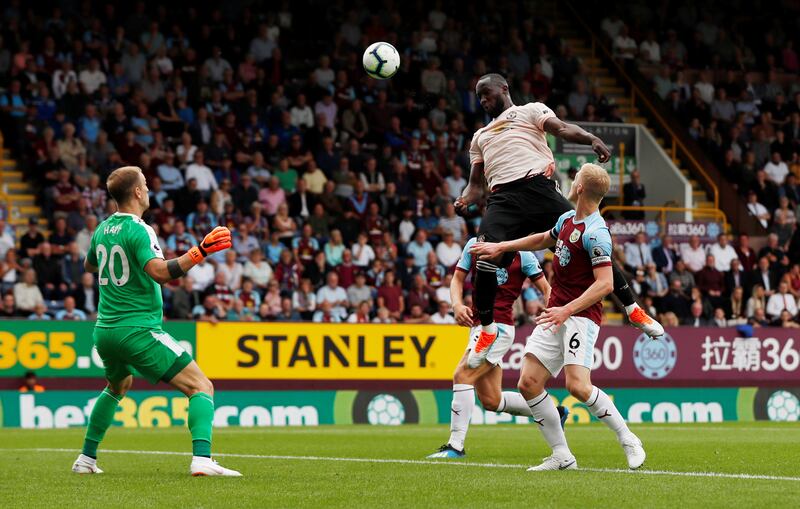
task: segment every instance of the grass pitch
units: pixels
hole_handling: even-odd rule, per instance
[[[671,508],[796,507],[800,498],[800,427],[796,424],[758,423],[631,426],[643,440],[648,456],[642,472],[626,472],[625,457],[610,431],[601,425],[568,425],[567,436],[581,469],[576,471],[529,473],[524,470],[549,453],[537,429],[523,425],[473,426],[467,440],[467,459],[457,462],[425,460],[425,456],[447,440],[448,430],[445,426],[403,426],[399,427],[337,426],[313,428],[232,428],[215,430],[214,450],[221,464],[242,471],[244,478],[193,478],[188,475],[190,439],[187,429],[111,429],[100,449],[99,464],[106,472],[96,476],[79,476],[69,472],[82,441],[83,429],[37,431],[4,429],[0,433],[0,508],[127,507],[213,508],[226,507],[537,507]]]

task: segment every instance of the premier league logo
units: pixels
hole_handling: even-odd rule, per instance
[[[496,271],[497,282],[498,286],[502,286],[504,284],[508,281],[508,272],[505,268],[501,268],[497,270]]]
[[[515,111],[513,111],[509,113],[506,118],[510,120],[516,118],[517,114]]]
[[[633,348],[633,358],[635,366],[640,373],[645,377],[652,380],[660,379],[666,377],[674,368],[677,362],[677,348],[676,344],[669,334],[665,334],[657,339],[652,339],[648,336],[643,334],[638,337]]]

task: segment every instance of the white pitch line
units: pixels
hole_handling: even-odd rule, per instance
[[[357,463],[392,464],[429,465],[513,469],[522,469],[530,465],[493,463],[481,463],[453,461],[411,460],[407,459],[328,457],[320,456],[265,455],[230,453],[219,453],[214,456],[234,458],[276,460],[312,461],[349,462]],[[800,477],[764,475],[760,474],[737,474],[717,472],[690,472],[655,470],[637,470],[594,468],[579,468],[578,471],[613,474],[674,476],[756,480],[800,482]],[[101,450],[102,453],[132,454],[174,456],[189,456],[188,452],[169,451],[125,450]],[[0,448],[0,451],[33,452],[51,452],[76,453],[77,449],[57,448]]]

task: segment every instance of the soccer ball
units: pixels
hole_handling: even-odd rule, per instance
[[[370,424],[375,425],[399,425],[404,423],[405,419],[405,410],[403,405],[396,397],[389,394],[379,394],[370,401],[367,407],[367,417]]]
[[[769,398],[767,404],[767,413],[771,421],[798,421],[800,418],[800,402],[795,395],[787,391],[780,390],[773,393]]]
[[[400,64],[400,56],[395,47],[388,43],[384,42],[376,42],[369,46],[365,51],[362,58],[363,68],[370,77],[377,79],[390,79],[397,71]]]

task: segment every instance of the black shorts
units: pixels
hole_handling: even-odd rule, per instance
[[[542,175],[538,175],[531,178],[505,184],[489,196],[485,213],[481,221],[478,235],[480,239],[492,242],[498,242],[520,238],[535,233],[547,231],[553,228],[561,215],[575,207],[562,195],[554,181]],[[503,267],[511,262],[504,260]]]

